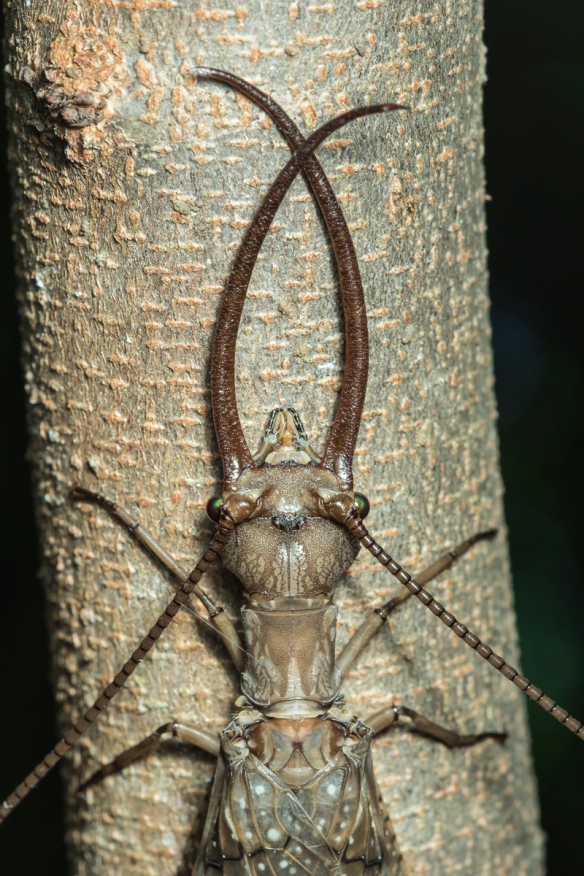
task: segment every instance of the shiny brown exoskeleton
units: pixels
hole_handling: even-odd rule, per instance
[[[356,255],[342,211],[313,152],[330,133],[357,117],[402,108],[392,104],[362,107],[330,121],[305,140],[279,105],[253,86],[226,72],[198,67],[198,76],[227,83],[264,109],[295,151],[267,194],[245,236],[226,286],[214,341],[211,378],[214,421],[224,469],[224,494],[209,501],[208,512],[217,525],[214,540],[190,575],[128,514],[105,497],[74,486],[73,496],[94,500],[109,510],[184,583],[130,659],[89,710],[2,805],[1,822],[56,763],[112,699],[193,592],[203,604],[242,675],[238,714],[218,739],[200,728],[170,722],[99,770],[86,784],[94,784],[148,753],[167,732],[219,756],[206,825],[192,876],[262,876],[281,872],[301,876],[407,876],[407,869],[375,785],[370,750],[371,737],[406,716],[420,731],[451,747],[474,744],[488,737],[503,742],[506,734],[491,732],[461,737],[404,706],[392,706],[362,720],[342,699],[342,678],[350,665],[400,602],[414,595],[482,657],[583,740],[584,727],[502,659],[431,596],[422,586],[446,569],[479,540],[494,538],[494,529],[472,536],[419,574],[416,581],[375,542],[362,523],[369,507],[366,498],[353,491],[352,462],[366,390],[368,363],[366,311]],[[234,367],[237,333],[247,289],[258,252],[287,189],[302,169],[326,220],[337,263],[347,329],[345,375],[334,424],[322,458],[311,447],[297,413],[291,408],[272,411],[258,451],[252,455],[240,425],[235,394]],[[335,586],[363,545],[407,588],[399,596],[373,611],[337,657],[335,650],[337,611],[333,601]],[[218,555],[242,583],[247,601],[242,611],[244,643],[227,615],[198,584],[203,574]]]

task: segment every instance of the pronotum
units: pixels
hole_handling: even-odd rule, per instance
[[[381,811],[369,763],[370,736],[395,724],[400,715],[409,718],[417,729],[453,748],[474,745],[489,738],[504,742],[502,729],[461,736],[435,724],[407,706],[394,704],[361,721],[342,700],[340,679],[387,618],[409,595],[414,595],[462,641],[582,739],[583,726],[504,661],[422,587],[479,541],[491,539],[496,533],[488,529],[464,541],[414,579],[371,538],[362,522],[368,511],[367,499],[353,492],[352,461],[367,379],[367,333],[365,309],[355,254],[339,208],[312,152],[325,136],[358,116],[404,108],[391,104],[354,110],[322,127],[305,142],[285,114],[257,90],[227,74],[203,68],[194,72],[232,84],[263,107],[297,150],[271,188],[245,238],[228,282],[215,336],[212,370],[213,414],[224,467],[225,490],[207,508],[218,527],[213,542],[193,572],[184,572],[131,516],[108,499],[76,485],[74,497],[95,501],[115,514],[184,584],[148,636],[95,704],[4,804],[5,818],[106,707],[170,623],[191,592],[197,594],[243,675],[241,710],[222,736],[222,748],[207,821],[194,871],[197,876],[219,870],[235,874],[273,872],[407,874],[407,869],[389,820]],[[244,300],[255,259],[284,194],[300,169],[304,169],[326,220],[337,260],[347,329],[345,377],[338,410],[324,455],[317,454],[310,444],[298,415],[288,406],[271,412],[260,449],[251,455],[239,423],[234,386],[235,343]],[[360,542],[407,589],[371,613],[335,661],[333,641],[337,615],[330,600],[338,577],[352,563]],[[230,620],[198,586],[203,573],[218,554],[245,585],[250,602],[243,613],[244,643]],[[147,754],[169,732],[214,754],[220,753],[216,738],[204,730],[171,722],[89,778],[90,786]]]

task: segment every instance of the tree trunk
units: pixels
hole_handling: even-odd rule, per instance
[[[209,401],[209,356],[222,289],[242,233],[288,153],[281,137],[261,112],[220,84],[198,82],[189,71],[196,62],[232,70],[266,89],[307,130],[345,109],[367,101],[397,100],[410,106],[408,117],[374,117],[346,128],[318,152],[353,232],[365,283],[371,334],[370,382],[355,466],[355,487],[372,499],[368,528],[412,572],[474,531],[503,523],[488,315],[481,118],[484,57],[480,0],[428,4],[378,0],[334,5],[250,0],[245,7],[210,0],[112,3],[11,0],[7,9],[11,153],[31,441],[54,651],[56,688],[64,730],[107,684],[168,601],[173,582],[104,510],[68,500],[71,482],[104,492],[135,513],[184,566],[192,567],[211,537],[205,502],[222,487]],[[537,876],[542,872],[542,847],[523,696],[412,600],[384,628],[350,674],[346,692],[362,717],[396,701],[462,732],[506,729],[511,736],[503,748],[493,742],[454,752],[397,728],[374,742],[375,770],[411,873]],[[78,744],[63,769],[69,804],[69,843],[73,874],[187,874],[195,827],[213,771],[213,759],[172,743],[76,801],[74,790],[96,767],[172,718],[218,730],[228,722],[237,692],[236,674],[214,632],[183,612],[109,709]],[[344,367],[339,299],[329,241],[307,185],[299,178],[278,214],[253,276],[239,339],[237,399],[249,444],[255,447],[270,409],[284,403],[296,406],[316,446],[324,446]],[[430,589],[511,663],[518,657],[505,533],[492,544],[481,545]],[[341,647],[364,614],[400,587],[363,551],[339,589]],[[242,597],[236,579],[216,568],[205,584],[236,618]]]

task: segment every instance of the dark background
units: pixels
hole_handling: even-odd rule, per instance
[[[486,162],[490,200],[488,210],[493,332],[503,474],[524,672],[575,716],[584,717],[584,594],[583,590],[584,398],[584,294],[581,263],[584,246],[584,2],[577,0],[486,0],[486,36],[489,80],[485,92]],[[10,244],[8,181],[3,166],[0,172],[0,273],[5,282],[0,302],[0,394],[4,427],[0,431],[0,565],[2,582],[0,592],[0,797],[8,793],[54,744],[54,716],[49,685],[35,670],[48,664],[42,593],[37,578],[38,556],[28,471],[24,458],[26,439]],[[529,708],[544,827],[548,835],[548,876],[584,875],[584,745],[531,702]],[[0,832],[0,870],[10,876],[65,876],[59,777],[55,771]]]

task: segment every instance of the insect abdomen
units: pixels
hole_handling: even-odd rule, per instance
[[[231,876],[263,876],[279,872],[296,876],[406,876],[392,831],[388,830],[379,807],[378,796],[370,765],[371,731],[343,707],[333,707],[329,713],[320,717],[297,720],[265,718],[261,713],[250,710],[240,713],[223,734],[222,746],[227,768],[213,832],[201,854],[194,876],[215,876],[218,870]]]

